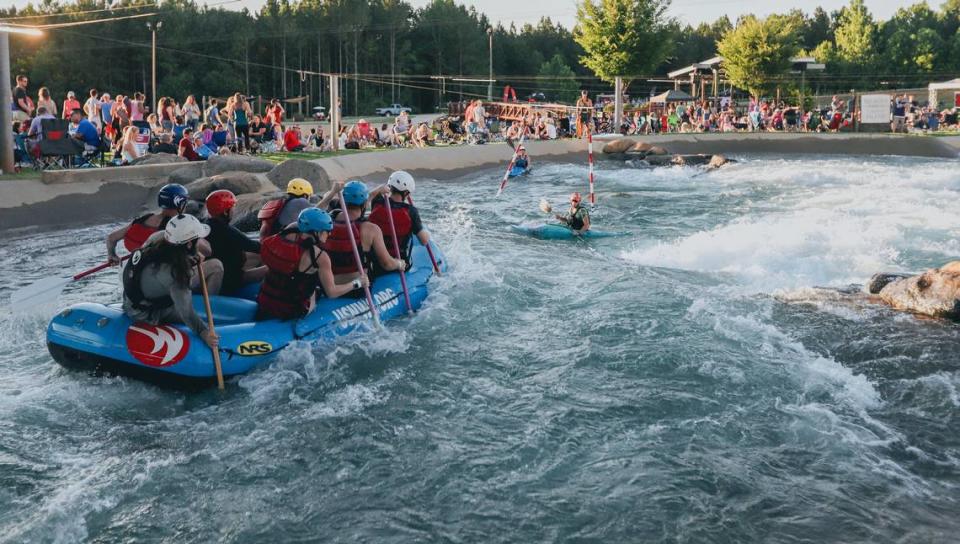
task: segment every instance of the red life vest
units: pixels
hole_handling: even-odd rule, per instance
[[[332,270],[335,275],[355,273],[359,272],[356,265],[351,242],[345,222],[335,222],[333,231],[328,236],[323,248],[331,260]],[[369,269],[365,253],[362,248],[360,225],[365,219],[352,221],[351,225],[364,268]]]
[[[141,248],[150,236],[161,229],[165,227],[169,217],[163,217],[159,228],[149,227],[144,223],[154,215],[152,214],[147,214],[134,220],[128,228],[123,239],[124,247],[131,253]]]
[[[257,300],[261,317],[289,319],[302,317],[308,313],[311,299],[315,292],[319,281],[315,266],[317,256],[316,247],[310,238],[301,239],[299,235],[296,241],[286,240],[285,235],[296,231],[286,230],[262,240],[261,247],[261,259],[268,268],[268,272],[262,284]],[[305,251],[310,251],[312,265],[304,272],[298,271],[300,261]]]
[[[288,201],[287,197],[274,200],[270,201],[265,204],[258,213],[258,220],[269,225],[270,232],[275,233],[281,230],[274,224]]]
[[[410,205],[405,202],[397,202],[389,200],[398,242],[401,254],[396,253],[389,220],[387,216],[387,209],[382,198],[378,198],[373,204],[373,209],[369,216],[369,221],[379,226],[381,229],[386,247],[391,256],[395,258],[405,258],[409,242],[413,224],[410,212]]]

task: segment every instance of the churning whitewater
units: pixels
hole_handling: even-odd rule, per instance
[[[952,540],[960,527],[955,514],[960,492],[960,381],[957,324],[899,313],[866,297],[862,286],[876,271],[915,272],[955,259],[960,252],[957,161],[894,158],[748,157],[707,175],[692,167],[646,170],[605,167],[597,171],[598,206],[591,217],[596,228],[629,232],[631,236],[583,241],[543,241],[516,233],[510,226],[545,221],[537,205],[542,196],[561,207],[570,191],[585,191],[586,168],[581,165],[542,165],[495,196],[501,172],[490,170],[448,182],[418,182],[418,204],[449,265],[419,315],[391,322],[385,330],[345,337],[330,351],[297,344],[273,363],[231,383],[225,394],[170,392],[134,381],[66,371],[54,363],[45,347],[45,327],[56,308],[0,318],[0,540],[5,542],[150,541],[176,542],[325,541],[411,542],[659,541],[680,542],[907,542]],[[53,232],[8,234],[0,248],[0,298],[54,271],[75,272],[104,260],[104,238],[115,224]],[[59,303],[120,301],[115,270],[69,286]]]

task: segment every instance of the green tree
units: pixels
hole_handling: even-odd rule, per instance
[[[548,84],[550,87],[545,90],[548,97],[552,98],[554,97],[561,102],[572,104],[576,101],[579,88],[575,73],[566,63],[564,59],[560,54],[556,54],[548,61],[542,64],[539,70],[538,75],[541,80],[541,85]]]
[[[859,68],[868,68],[873,66],[876,60],[876,41],[877,28],[870,13],[866,7],[863,0],[851,0],[850,5],[844,8],[840,16],[838,26],[835,33],[835,39],[837,59],[841,62],[855,65]]]
[[[890,62],[896,70],[906,75],[933,71],[942,65],[943,61],[942,57],[947,49],[944,38],[938,33],[938,17],[924,1],[911,6],[898,9],[892,18],[883,25],[882,32],[884,43],[884,60]]]
[[[784,74],[791,65],[790,59],[798,51],[795,22],[793,18],[773,15],[764,20],[753,17],[743,18],[737,28],[728,32],[718,44],[718,51],[724,58],[724,68],[729,79],[734,85],[745,90],[758,99],[776,86],[774,79]]]
[[[574,30],[574,38],[583,48],[585,53],[580,59],[582,64],[590,69],[602,80],[612,83],[616,77],[623,76],[629,81],[630,77],[652,73],[670,54],[673,42],[670,35],[669,22],[666,12],[671,0],[600,0],[598,5],[592,0],[583,0],[577,7],[577,24]]]

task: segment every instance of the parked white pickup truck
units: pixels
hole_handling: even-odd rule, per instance
[[[392,104],[387,107],[377,108],[375,111],[378,116],[394,116],[398,115],[402,112],[412,113],[412,109],[408,107],[403,106],[400,104]]]

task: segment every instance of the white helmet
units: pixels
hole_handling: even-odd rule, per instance
[[[415,189],[415,181],[412,175],[405,171],[395,171],[388,177],[387,186],[398,191],[413,193]]]
[[[210,227],[200,222],[196,217],[186,214],[182,214],[170,219],[165,228],[164,237],[167,242],[172,244],[179,245],[186,244],[199,238],[205,238],[210,232]]]

